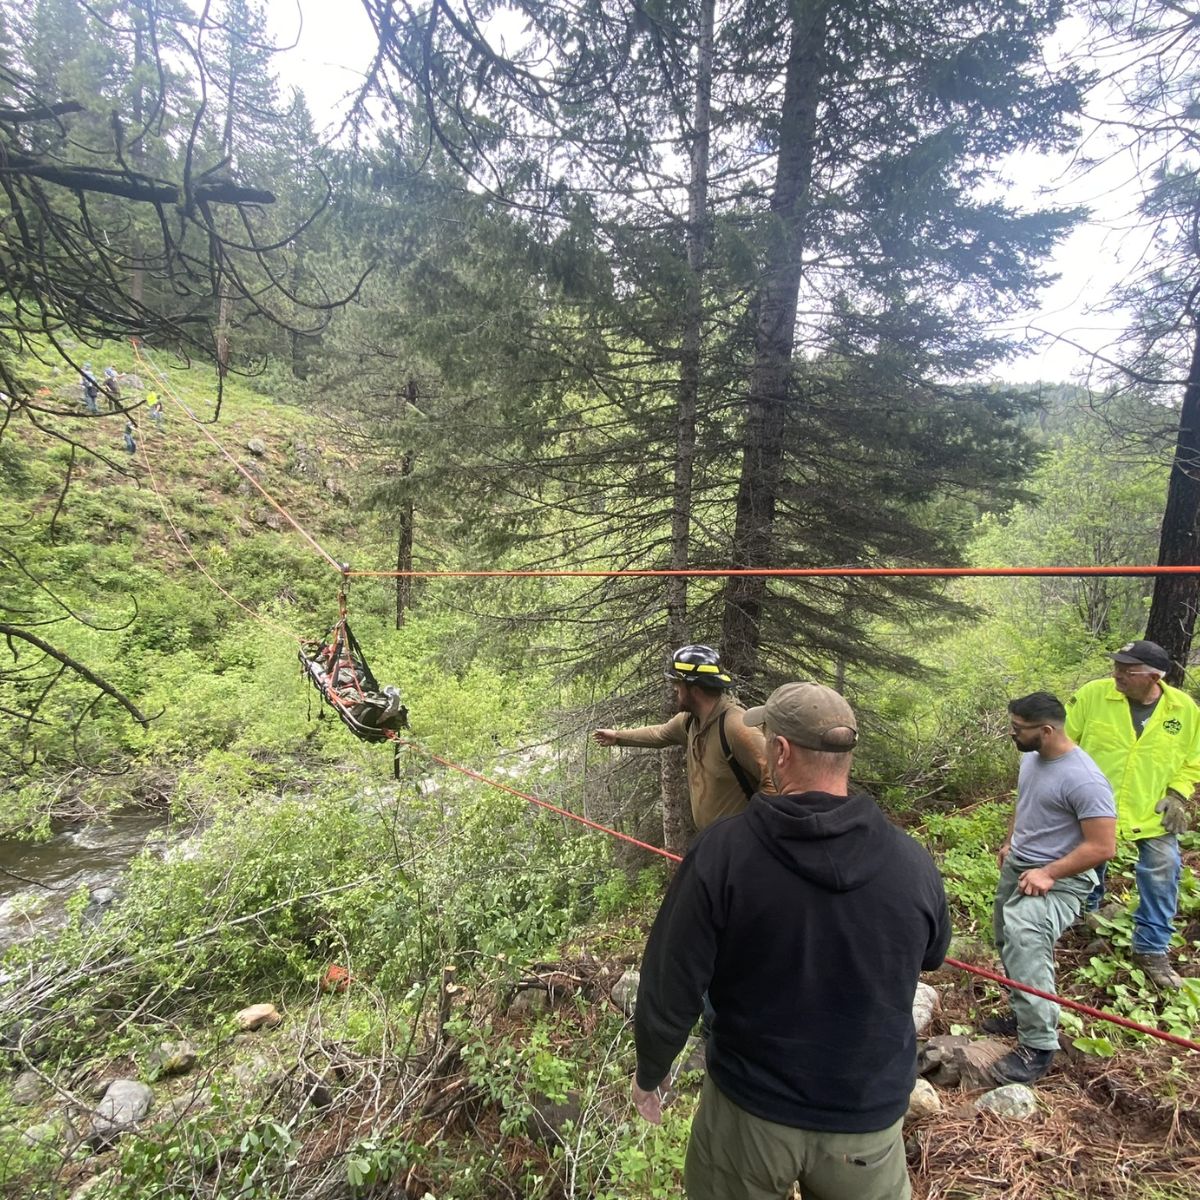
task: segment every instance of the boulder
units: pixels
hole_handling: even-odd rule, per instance
[[[550,1000],[547,991],[541,988],[524,988],[517,992],[507,1010],[510,1016],[534,1015],[548,1011],[550,1007]]]
[[[269,1028],[279,1025],[282,1021],[282,1017],[273,1003],[259,1003],[247,1007],[238,1012],[235,1017],[235,1021],[239,1029],[243,1031],[253,1031],[265,1026]]]
[[[934,1013],[940,1006],[940,998],[938,992],[930,985],[923,982],[918,982],[912,1005],[912,1014],[916,1033],[918,1037],[923,1036],[931,1021]]]
[[[285,1080],[286,1076],[284,1072],[274,1067],[273,1063],[264,1055],[256,1054],[251,1058],[234,1066],[232,1073],[239,1090],[246,1094],[266,1096],[274,1094]]]
[[[577,1125],[582,1112],[581,1095],[578,1091],[570,1090],[562,1101],[555,1101],[540,1093],[535,1093],[531,1099],[533,1111],[526,1124],[527,1132],[531,1138],[553,1145],[559,1144],[562,1135],[568,1123]]]
[[[155,1110],[155,1122],[159,1125],[173,1126],[181,1120],[209,1106],[212,1096],[207,1088],[202,1087],[183,1093]]]
[[[89,904],[97,906],[106,906],[112,904],[115,900],[117,896],[116,890],[111,887],[103,886],[91,891],[89,897]]]
[[[62,1131],[58,1123],[51,1121],[34,1125],[23,1131],[22,1138],[28,1145],[35,1146],[52,1147],[58,1144],[62,1137]]]
[[[258,457],[265,455],[267,451],[266,445],[261,438],[255,437],[251,437],[246,444],[246,447],[250,453]]]
[[[1038,1106],[1036,1094],[1028,1086],[1021,1084],[1008,1084],[988,1092],[975,1101],[975,1106],[978,1110],[990,1112],[1005,1119],[1026,1121],[1037,1112]]]
[[[166,1076],[183,1074],[189,1071],[195,1065],[198,1056],[194,1047],[186,1041],[176,1042],[164,1042],[150,1052],[147,1061],[149,1069],[157,1076]]]
[[[640,972],[631,968],[624,972],[613,987],[611,993],[612,1001],[621,1008],[627,1016],[632,1016],[635,1009],[637,992],[640,982]]]
[[[908,1108],[905,1119],[916,1119],[931,1116],[941,1112],[942,1104],[935,1088],[925,1078],[918,1078],[911,1093]]]
[[[153,1093],[150,1087],[138,1081],[125,1079],[116,1079],[109,1084],[93,1118],[90,1137],[95,1146],[110,1142],[127,1129],[133,1127],[147,1115],[153,1102]]]
[[[974,1041],[967,1037],[958,1035],[943,1035],[929,1039],[920,1053],[918,1063],[919,1072],[937,1086],[944,1087],[960,1086],[970,1090],[993,1087],[990,1067],[1011,1049],[1003,1042],[987,1038]]]
[[[46,1086],[41,1076],[36,1071],[28,1070],[21,1073],[13,1083],[10,1090],[11,1099],[15,1105],[28,1106],[38,1103],[46,1093]]]

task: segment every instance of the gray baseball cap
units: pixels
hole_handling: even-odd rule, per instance
[[[813,682],[796,682],[782,685],[774,691],[764,704],[747,710],[743,719],[747,726],[765,726],[797,745],[816,750],[839,753],[847,752],[856,745],[858,733],[855,715],[849,703],[835,690]]]

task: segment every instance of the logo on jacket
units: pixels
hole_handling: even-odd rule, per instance
[[[1172,735],[1177,734],[1182,730],[1182,724],[1178,719],[1172,718],[1163,722],[1163,727],[1164,731]]]

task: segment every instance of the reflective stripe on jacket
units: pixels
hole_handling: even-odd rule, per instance
[[[1145,724],[1141,737],[1135,735],[1128,699],[1118,691],[1111,677],[1086,684],[1067,703],[1066,733],[1089,754],[1113,786],[1118,812],[1117,836],[1136,841],[1165,834],[1161,814],[1153,810],[1170,789],[1189,799],[1200,776],[1200,709],[1192,699],[1180,690],[1162,683],[1162,696]]]
[[[769,794],[775,792],[766,768],[765,745],[759,728],[746,727],[742,719],[745,708],[724,695],[702,725],[692,714],[680,712],[663,724],[617,731],[616,744],[622,746],[660,749],[672,745],[686,746],[686,767],[693,820],[698,830],[703,830],[720,818],[744,811],[749,800],[724,757],[717,725],[722,713],[726,713],[725,732],[731,752],[756,790]]]

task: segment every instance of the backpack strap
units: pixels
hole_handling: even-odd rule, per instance
[[[719,715],[718,730],[723,755],[741,789],[748,800],[755,794],[756,789],[751,782],[743,768],[733,754],[725,729],[726,710]]]

